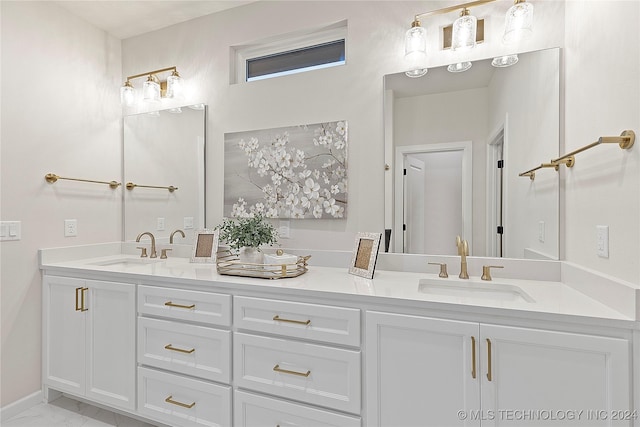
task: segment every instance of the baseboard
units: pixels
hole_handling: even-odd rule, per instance
[[[29,409],[38,404],[43,402],[43,394],[42,389],[38,391],[25,397],[5,406],[0,409],[0,422],[4,422],[24,411]]]

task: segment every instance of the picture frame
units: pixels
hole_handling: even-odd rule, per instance
[[[373,277],[381,240],[382,233],[358,232],[355,239],[355,244],[349,269],[349,273],[357,276],[364,277],[371,280]]]
[[[191,261],[193,263],[216,263],[216,254],[218,249],[219,237],[219,230],[207,229],[195,230],[194,239]]]

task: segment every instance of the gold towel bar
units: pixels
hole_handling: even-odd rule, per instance
[[[133,190],[135,187],[148,188],[162,189],[166,189],[170,192],[174,192],[174,191],[178,190],[178,187],[170,186],[157,186],[141,185],[130,182],[126,182],[126,188],[129,190]]]
[[[563,164],[567,167],[572,168],[575,164],[575,155],[601,144],[613,143],[617,143],[621,149],[629,149],[634,145],[635,139],[635,133],[631,130],[625,130],[618,136],[601,137],[596,141],[592,143],[573,151],[555,159],[552,159],[550,163],[544,163],[537,167],[525,172],[519,174],[519,176],[528,176],[531,180],[535,180],[535,171],[544,167],[554,167],[557,172],[559,165]]]
[[[121,183],[114,181],[100,181],[83,179],[75,178],[62,177],[52,173],[45,174],[45,180],[49,183],[54,183],[58,180],[67,180],[85,182],[91,183],[106,184],[110,186],[110,188],[114,189],[121,185]]]

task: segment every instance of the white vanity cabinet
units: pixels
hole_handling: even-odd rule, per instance
[[[234,406],[234,425],[245,427],[266,425],[345,426],[360,426],[361,396],[360,309],[298,302],[236,296],[234,300],[234,325],[237,330],[234,334],[234,382],[237,387]],[[335,410],[351,413],[352,415],[338,414]]]
[[[45,275],[43,279],[43,322],[44,346],[43,381],[45,387],[87,398],[106,405],[128,410],[135,410],[135,285],[131,284]]]
[[[231,347],[231,295],[170,288],[151,285],[138,285],[138,414],[173,426],[231,426]]]
[[[617,425],[611,419],[596,421],[588,411],[605,411],[609,414],[630,409],[630,344],[628,340],[617,338],[421,317],[371,311],[366,313],[367,397],[367,425],[372,426],[443,426],[598,425]],[[619,425],[632,425],[631,421],[618,421]]]

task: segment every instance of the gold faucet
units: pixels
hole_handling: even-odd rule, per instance
[[[184,239],[185,237],[185,233],[181,230],[179,229],[177,229],[170,234],[170,238],[169,243],[172,244],[173,244],[174,235],[177,233],[180,233]]]
[[[150,236],[151,240],[151,251],[150,258],[157,258],[155,239],[154,235],[150,232],[142,232],[137,236],[136,241],[136,242],[140,242],[141,237],[145,235],[146,235]]]
[[[469,279],[467,268],[467,264],[466,257],[469,254],[468,243],[466,240],[462,240],[460,236],[456,236],[456,244],[459,255],[461,259],[461,268],[459,276],[460,279]]]

